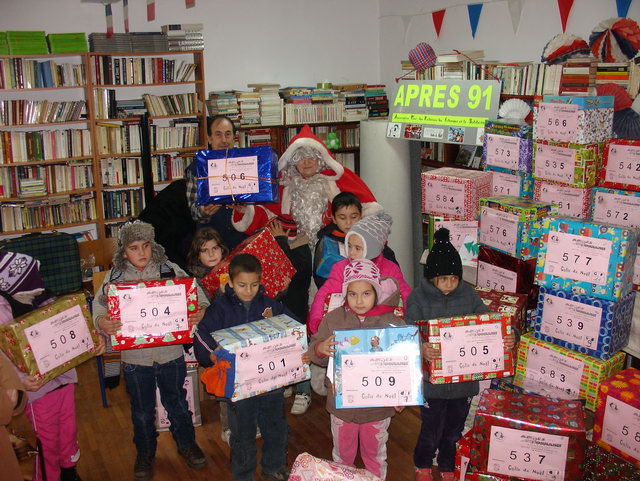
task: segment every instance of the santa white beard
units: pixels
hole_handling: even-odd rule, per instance
[[[288,186],[290,193],[291,204],[290,213],[296,224],[299,232],[307,235],[310,245],[315,245],[317,232],[324,226],[323,218],[327,209],[327,204],[329,200],[329,195],[327,191],[327,181],[322,174],[317,174],[306,180],[297,175],[293,176],[289,179]]]

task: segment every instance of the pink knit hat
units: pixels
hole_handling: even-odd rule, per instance
[[[342,293],[345,299],[347,298],[347,288],[350,283],[357,281],[366,281],[372,285],[376,293],[378,304],[383,298],[383,290],[380,281],[380,270],[370,259],[355,259],[345,266],[344,273],[343,288]]]

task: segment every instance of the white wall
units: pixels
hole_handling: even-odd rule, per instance
[[[197,0],[196,7],[187,10],[183,0],[156,0],[156,21],[146,21],[146,2],[142,0],[129,0],[130,31],[159,31],[161,25],[176,23],[204,23],[206,81],[207,91],[218,89],[244,89],[247,83],[262,82],[274,82],[284,85],[314,85],[321,80],[339,83],[363,82],[376,83],[380,81],[378,12],[378,1],[356,0]],[[96,3],[83,3],[79,0],[0,0],[0,30],[44,30],[48,32],[106,32],[104,5]],[[112,4],[115,32],[123,32],[122,2]]]
[[[484,49],[486,59],[504,61],[539,61],[544,47],[549,40],[562,31],[557,0],[525,0],[519,30],[514,35],[507,1],[494,0],[484,4],[476,33],[476,38],[472,38],[466,4],[482,2],[486,0],[380,0],[381,80],[393,89],[394,78],[400,75],[400,60],[408,58],[408,52],[420,42],[426,42],[432,46],[437,54],[449,53],[454,49],[463,50]],[[566,32],[576,34],[587,41],[591,31],[602,20],[617,16],[615,0],[575,0],[567,24]],[[447,8],[442,25],[440,37],[437,38],[433,24],[431,11]],[[628,16],[640,21],[640,2],[631,2]]]

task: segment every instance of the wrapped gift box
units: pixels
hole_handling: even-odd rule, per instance
[[[581,219],[589,219],[591,210],[592,188],[578,188],[538,179],[539,180],[535,180],[533,198],[538,201],[550,203],[554,204],[558,206],[558,214],[561,216],[571,217]]]
[[[484,472],[471,471],[466,473],[463,481],[515,481],[519,479],[508,476],[499,475],[495,474],[491,474]]]
[[[487,167],[496,167],[514,171],[531,172],[532,168],[532,134],[533,130],[532,125],[508,123],[503,120],[485,121],[485,132],[483,144],[483,148],[482,165]]]
[[[233,402],[255,396],[278,388],[310,379],[309,364],[302,364],[301,357],[308,347],[305,326],[286,315],[280,315],[216,331],[211,334],[218,344],[233,355],[233,372],[225,375],[233,377],[233,392],[225,392],[226,396]]]
[[[246,239],[233,249],[229,255],[225,258],[200,281],[203,288],[211,294],[227,283],[228,279],[229,264],[235,255],[241,253],[251,254],[258,258],[262,269],[261,282],[265,288],[265,294],[274,298],[281,292],[287,288],[296,271],[291,262],[268,229],[263,229],[262,231]]]
[[[476,292],[483,301],[486,306],[493,312],[504,314],[510,317],[511,325],[523,333],[524,323],[529,296],[525,294],[519,294],[514,292],[510,293],[506,293],[502,291],[481,287],[475,287]]]
[[[405,326],[369,329],[335,330],[336,349],[334,367],[335,404],[337,408],[387,407],[420,405],[424,404],[420,338],[417,326]]]
[[[543,225],[544,231],[541,237],[540,248],[536,266],[535,283],[549,288],[566,290],[575,293],[611,300],[621,299],[632,290],[633,268],[638,241],[638,230],[631,228],[567,218],[546,218]]]
[[[424,213],[442,216],[454,220],[478,220],[478,203],[480,198],[489,196],[491,187],[491,173],[447,167],[443,167],[422,173],[422,209]]]
[[[604,148],[603,167],[600,172],[600,185],[604,187],[637,191],[640,191],[640,140],[614,139],[609,139],[606,143]]]
[[[603,382],[600,386],[598,397],[598,404],[595,417],[593,441],[606,450],[615,453],[640,469],[640,370],[633,368],[628,368]]]
[[[586,409],[595,410],[599,386],[605,380],[622,369],[625,357],[624,352],[618,352],[607,360],[598,359],[534,337],[530,332],[521,337],[518,352],[515,383],[526,388],[529,383],[539,384],[549,387],[550,391],[564,391],[569,397],[578,397],[586,400]]]
[[[557,214],[557,206],[551,204],[509,196],[497,196],[493,197],[480,199],[480,229],[479,239],[480,243],[502,252],[523,260],[534,259],[537,255],[542,224],[540,219]]]
[[[535,337],[579,352],[591,356],[606,360],[627,345],[631,328],[635,296],[635,292],[631,292],[617,302],[541,287],[538,302],[537,316],[534,322],[534,333]]]
[[[640,470],[630,463],[616,455],[603,449],[595,443],[588,442],[586,450],[583,481],[640,481]]]
[[[557,400],[569,400],[577,402],[584,406],[587,402],[583,399],[580,399],[567,393],[528,379],[525,386],[522,386],[516,383],[514,377],[509,378],[502,378],[492,379],[490,387],[492,389],[508,392],[540,396]]]
[[[513,353],[503,345],[503,338],[512,332],[509,315],[497,313],[485,313],[417,321],[424,342],[442,353],[437,359],[424,363],[424,369],[431,384],[439,384],[488,379],[513,375],[515,365]]]
[[[292,466],[291,473],[289,477],[289,481],[383,481],[379,478],[366,470],[342,465],[335,462],[315,457],[305,452],[298,455]]]
[[[189,410],[192,415],[192,422],[194,427],[202,425],[202,421],[200,408],[198,371],[197,367],[193,369],[188,369],[183,387],[186,391],[186,397]],[[156,429],[159,431],[168,431],[171,424],[166,410],[161,401],[159,388],[156,388]]]
[[[468,221],[451,220],[441,217],[428,214],[424,217],[428,227],[426,249],[431,249],[433,245],[435,232],[439,229],[443,227],[449,230],[451,243],[461,256],[462,265],[477,267],[478,243],[478,225],[478,220]]]
[[[223,150],[201,150],[196,153],[195,163],[198,195],[197,200],[197,205],[248,203],[266,203],[279,201],[279,191],[277,157],[269,145],[249,148],[238,148]]]
[[[640,227],[640,192],[622,190],[604,187],[597,187],[593,189],[591,217],[593,221],[613,224],[630,227]]]
[[[583,408],[578,402],[552,400],[544,397],[498,391],[489,389],[483,392],[474,422],[474,438],[477,448],[472,450],[470,464],[482,471],[492,474],[511,475],[519,478],[543,480],[580,480],[582,475],[581,465],[584,459],[584,451],[586,440],[586,431]]]
[[[14,322],[0,327],[0,348],[17,368],[28,375],[38,377],[47,382],[74,367],[95,356],[93,349],[98,345],[98,335],[94,327],[84,294],[77,293],[56,298],[54,302],[14,319]]]
[[[174,279],[163,279],[112,283],[108,285],[107,302],[108,313],[112,319],[122,321],[123,325],[121,329],[115,336],[111,336],[111,344],[115,351],[179,344],[187,344],[193,341],[192,335],[193,325],[189,317],[198,312],[197,281],[193,278],[176,278]]]
[[[464,481],[471,456],[471,451],[473,443],[473,428],[465,433],[461,439],[460,438],[456,444],[456,454],[454,472],[454,479],[457,481]]]
[[[534,111],[534,130],[533,135],[534,139],[542,139],[587,144],[585,143],[604,142],[612,136],[613,122],[613,111],[614,96],[555,96],[545,95],[543,100]]]
[[[596,183],[598,170],[601,163],[601,154],[604,144],[579,144],[564,142],[554,142],[543,140],[535,140],[534,145],[534,167],[533,174],[534,178],[557,182],[579,188],[593,187]]]
[[[519,171],[503,169],[499,167],[487,166],[486,171],[492,173],[492,180],[491,195],[499,196],[504,195],[529,199],[533,198],[533,185],[534,181],[531,173]]]

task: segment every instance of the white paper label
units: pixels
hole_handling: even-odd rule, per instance
[[[444,129],[438,128],[431,128],[425,127],[423,130],[423,138],[441,140],[443,140],[444,136]]]
[[[442,213],[454,216],[462,216],[464,211],[465,197],[465,188],[464,184],[430,179],[426,181],[426,188],[425,192],[426,198],[426,206],[431,213]]]
[[[460,251],[467,237],[471,237],[477,240],[478,234],[478,221],[436,221],[434,232],[443,227],[449,230],[450,236],[450,240],[455,249]]]
[[[486,207],[482,207],[481,211],[480,232],[480,243],[502,250],[515,256],[518,233],[518,216],[513,214]]]
[[[492,194],[497,196],[502,195],[514,196],[519,197],[521,190],[521,178],[517,175],[510,174],[499,172],[492,172]]]
[[[484,287],[495,290],[506,292],[517,292],[517,273],[488,263],[483,261],[478,261],[478,276],[477,285],[480,287]]]
[[[640,146],[627,145],[609,144],[608,159],[606,169],[605,180],[609,182],[627,184],[640,185]]]
[[[386,136],[392,138],[400,138],[402,133],[402,125],[401,123],[397,123],[389,122],[387,125],[387,132]]]
[[[579,398],[580,388],[580,383],[584,368],[584,364],[581,360],[574,359],[542,346],[529,344],[525,370],[525,378],[530,380],[543,386],[548,386],[553,389],[565,392],[569,396],[575,399]]]
[[[599,332],[603,312],[602,308],[593,306],[551,295],[546,293],[542,315],[541,333],[590,349],[597,349]]]
[[[136,289],[119,290],[118,295],[122,322],[121,335],[128,337],[136,337],[146,335],[163,335],[171,332],[188,330],[187,304],[185,286],[178,283],[178,285],[151,287]]]
[[[612,241],[608,240],[552,231],[549,235],[546,257],[544,267],[544,273],[574,280],[587,282],[599,285],[605,285],[612,251]]]
[[[539,201],[557,204],[559,215],[577,218],[586,218],[583,214],[585,190],[583,189],[569,187],[543,182],[540,188]]]
[[[640,197],[629,195],[622,195],[605,192],[597,192],[594,199],[594,204],[593,219],[594,221],[631,227],[640,227]]]
[[[504,369],[504,345],[500,323],[440,328],[440,337],[442,357],[442,371],[444,376],[453,376],[500,371]]]
[[[489,471],[510,476],[535,480],[552,481],[563,481],[567,457],[569,437],[565,436],[513,429],[499,426],[491,426],[491,434],[487,466]]]
[[[536,146],[535,171],[535,177],[571,184],[574,180],[575,162],[575,150],[563,147],[538,144]]]
[[[620,400],[609,395],[606,399],[602,430],[602,438],[605,442],[632,457],[636,459],[640,459],[640,410]]]
[[[24,333],[32,350],[39,372],[44,374],[94,348],[94,344],[85,318],[82,313],[81,307],[76,305],[24,329]]]
[[[208,161],[209,191],[209,196],[248,194],[260,192],[258,180],[258,160],[257,156],[250,156],[246,157],[236,157],[229,159],[211,159]]]
[[[518,164],[521,138],[492,134],[487,134],[487,146],[486,159],[487,165],[491,165],[501,167],[512,170],[518,170]],[[514,194],[504,194],[507,195],[516,195]]]

